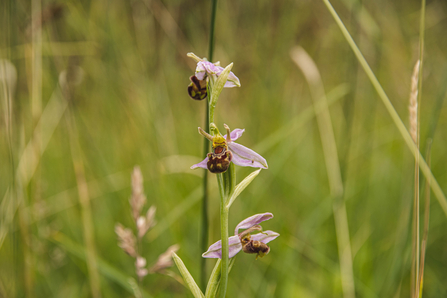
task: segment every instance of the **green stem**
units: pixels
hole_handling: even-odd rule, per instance
[[[228,280],[229,258],[229,245],[228,240],[229,236],[228,229],[228,216],[229,210],[226,205],[227,197],[225,194],[224,184],[222,174],[217,174],[217,178],[219,189],[221,196],[220,214],[221,218],[221,232],[222,254],[221,280],[220,287],[220,292],[219,297],[223,298],[225,297]]]
[[[214,48],[214,36],[215,20],[216,16],[217,0],[212,0],[211,16],[210,27],[209,47],[209,51],[208,56],[209,61],[212,61]]]
[[[204,171],[203,182],[203,188],[202,211],[202,225],[200,241],[201,252],[207,251],[208,245],[209,224],[208,215],[208,189],[207,185],[208,175],[208,171]],[[207,282],[206,265],[206,259],[201,257],[200,266],[200,273],[201,271],[200,280],[200,285],[202,290],[204,290],[206,286]],[[204,127],[205,131],[209,133],[209,103],[207,99],[205,123]],[[203,152],[204,152],[202,156],[206,156],[209,151],[209,142],[206,138],[204,141]]]
[[[208,232],[209,228],[208,211],[207,213],[208,205],[208,190],[207,185],[208,175],[208,171],[205,171],[203,178],[203,188],[202,211],[202,220],[201,245],[202,251],[206,251],[208,247]],[[214,34],[215,22],[216,14],[217,0],[212,0],[211,16],[210,25],[209,48],[208,57],[209,61],[212,61],[214,48]],[[206,278],[206,259],[201,257],[200,270],[201,271],[200,282],[201,287],[204,291],[207,283]],[[205,118],[206,118],[204,127],[205,131],[209,133],[210,114],[209,101],[207,100],[206,114]],[[205,140],[203,148],[204,154],[205,156],[209,151],[209,144],[207,140]],[[209,95],[211,90],[207,90]]]

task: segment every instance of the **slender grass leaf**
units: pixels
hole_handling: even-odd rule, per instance
[[[185,282],[194,296],[196,298],[203,298],[204,296],[200,289],[196,283],[181,259],[177,254],[173,253],[172,256],[175,263],[181,274],[182,275]]]

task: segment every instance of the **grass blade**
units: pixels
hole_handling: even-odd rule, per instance
[[[263,169],[258,169],[250,174],[246,177],[245,177],[243,181],[242,181],[235,187],[234,191],[231,196],[227,204],[227,208],[230,208],[232,204],[235,200],[240,194],[253,180],[260,172]]]
[[[417,147],[414,143],[410,135],[385,92],[365,59],[335,10],[328,0],[323,0],[323,1],[336,22],[354,53],[357,59],[374,87],[403,138],[414,157],[419,156],[420,161],[419,166],[425,177],[431,181],[430,186],[434,193],[445,214],[447,215],[447,199],[437,181]]]
[[[196,298],[204,298],[204,296],[200,289],[194,280],[194,279],[180,258],[176,253],[173,253],[172,256],[177,267],[182,275],[185,282],[194,296]]]

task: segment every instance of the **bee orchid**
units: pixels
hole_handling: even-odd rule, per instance
[[[188,53],[187,56],[195,60],[197,64],[195,72],[195,77],[200,81],[205,80],[208,76],[213,80],[217,79],[224,69],[224,68],[220,66],[220,62],[213,63],[206,60],[207,59],[202,59],[193,53]],[[224,86],[226,88],[240,87],[241,86],[239,78],[235,76],[236,75],[231,71]]]
[[[228,238],[229,244],[229,258],[233,257],[242,250],[246,253],[253,254],[257,254],[257,257],[262,257],[269,253],[270,249],[267,243],[277,238],[279,234],[273,231],[262,231],[262,227],[258,224],[274,217],[272,213],[263,213],[261,214],[257,214],[247,218],[239,223],[236,227],[235,231],[235,235]],[[205,258],[222,258],[222,244],[220,239],[219,241],[211,245],[207,251],[201,255]],[[253,235],[249,234],[255,231],[259,231],[261,232]],[[245,229],[245,231],[239,233],[239,229]]]
[[[227,134],[223,136],[219,133],[215,125],[212,122],[211,128],[217,131],[216,136],[212,136],[199,127],[199,133],[206,137],[206,138],[212,142],[212,146],[213,152],[207,154],[207,157],[201,162],[192,166],[191,169],[200,168],[208,169],[211,173],[224,173],[228,168],[231,161],[236,165],[246,167],[252,167],[266,169],[268,168],[267,161],[260,155],[254,151],[244,146],[233,142],[243,135],[244,129],[236,129],[231,132],[229,127],[225,124],[224,124]]]

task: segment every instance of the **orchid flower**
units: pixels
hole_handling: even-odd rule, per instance
[[[277,238],[279,234],[273,231],[268,230],[263,232],[259,223],[273,218],[273,213],[263,213],[261,214],[257,214],[247,218],[242,221],[236,226],[235,235],[228,238],[229,244],[229,258],[233,257],[242,250],[246,253],[257,254],[257,257],[262,257],[270,252],[270,248],[265,244]],[[211,245],[207,251],[201,255],[206,258],[222,258],[222,244],[220,239],[219,241]],[[260,233],[253,235],[249,234],[254,231],[260,231]],[[245,229],[245,231],[239,233],[239,229]]]
[[[229,168],[230,161],[239,166],[261,168],[266,169],[268,168],[267,161],[260,155],[254,151],[235,142],[233,142],[243,135],[244,129],[235,129],[230,134],[230,128],[225,124],[224,124],[227,134],[223,136],[218,131],[216,126],[212,123],[210,127],[217,131],[216,136],[212,136],[199,127],[199,133],[206,137],[206,138],[212,142],[212,146],[213,152],[207,154],[207,157],[201,162],[192,166],[191,169],[200,168],[208,169],[211,173],[223,173]]]
[[[187,56],[193,58],[197,63],[195,75],[190,77],[191,83],[188,87],[188,92],[191,98],[197,100],[201,100],[207,97],[206,83],[206,79],[209,78],[213,81],[216,81],[217,79],[224,69],[224,68],[220,66],[220,62],[213,63],[199,57],[192,53],[188,53]],[[235,76],[234,72],[230,72],[224,86],[226,88],[241,87],[239,78]]]

